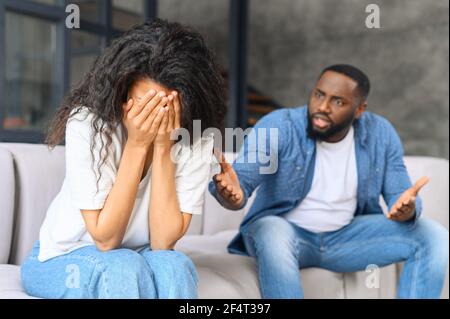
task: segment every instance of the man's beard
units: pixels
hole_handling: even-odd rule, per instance
[[[321,131],[315,130],[312,121],[312,116],[308,111],[308,116],[307,133],[309,138],[321,140],[326,140],[333,136],[337,135],[339,133],[348,129],[352,124],[354,120],[354,114],[349,115],[344,121],[336,124],[332,122],[326,114],[317,112],[312,115],[319,115],[328,119],[331,125],[325,131]]]

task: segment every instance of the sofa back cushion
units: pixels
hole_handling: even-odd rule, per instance
[[[2,143],[0,147],[6,148],[13,155],[15,168],[14,173],[16,195],[14,207],[14,222],[13,239],[10,256],[10,263],[16,264],[20,264],[29,252],[32,246],[39,236],[39,231],[49,205],[61,187],[64,176],[64,148],[60,146],[51,151],[45,145]]]
[[[423,214],[422,216],[430,218],[440,223],[449,230],[449,161],[445,159],[419,156],[405,156],[405,162],[412,181],[414,184],[421,176],[428,176],[430,179],[429,183],[423,187],[419,194],[423,201]]]

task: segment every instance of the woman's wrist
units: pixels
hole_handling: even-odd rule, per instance
[[[170,154],[171,146],[172,148],[173,144],[172,142],[167,142],[169,143],[154,143],[154,156],[159,155],[157,156],[163,155]]]
[[[137,155],[140,155],[145,157],[147,154],[149,147],[144,145],[133,143],[133,142],[129,140],[126,142],[125,149],[128,149]]]

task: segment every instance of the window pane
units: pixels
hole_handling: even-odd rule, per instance
[[[45,126],[50,114],[56,106],[62,89],[56,78],[56,24],[47,21],[18,14],[6,12],[5,23],[6,48],[5,93],[5,108],[3,128],[16,129],[31,129],[40,130]]]
[[[80,10],[80,19],[83,20],[100,23],[101,22],[100,7],[100,1],[96,0],[73,0],[75,1],[70,1],[70,3],[78,5]]]
[[[48,5],[55,5],[60,6],[64,5],[64,0],[31,0],[34,2],[40,3]]]
[[[97,57],[101,50],[101,39],[99,36],[89,33],[81,31],[73,30],[71,33],[71,62],[70,60],[71,68],[71,87],[75,86],[79,80],[81,80],[84,74],[88,71],[96,57]]]
[[[127,30],[131,27],[136,24],[142,23],[144,20],[144,2],[141,0],[130,0],[126,1],[120,0],[113,0],[112,4],[113,8],[112,17],[112,24],[114,28],[121,30]]]

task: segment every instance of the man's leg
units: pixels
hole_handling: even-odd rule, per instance
[[[401,261],[405,261],[403,270],[399,280],[397,294],[399,298],[439,298],[445,278],[448,260],[449,248],[448,231],[438,223],[428,219],[422,218],[415,224],[411,222],[404,223],[388,220],[385,216],[381,215],[368,215],[355,217],[351,224],[338,231],[324,234],[323,237],[322,252],[319,266],[336,272],[350,272],[364,270],[368,265],[373,264],[381,267]]]
[[[301,284],[299,268],[312,265],[315,261],[318,251],[313,245],[309,237],[314,235],[303,230],[295,226],[283,218],[276,216],[267,216],[259,219],[252,223],[244,234],[244,242],[251,256],[256,258],[261,293],[262,297],[271,299],[280,298],[303,298],[303,292]]]

